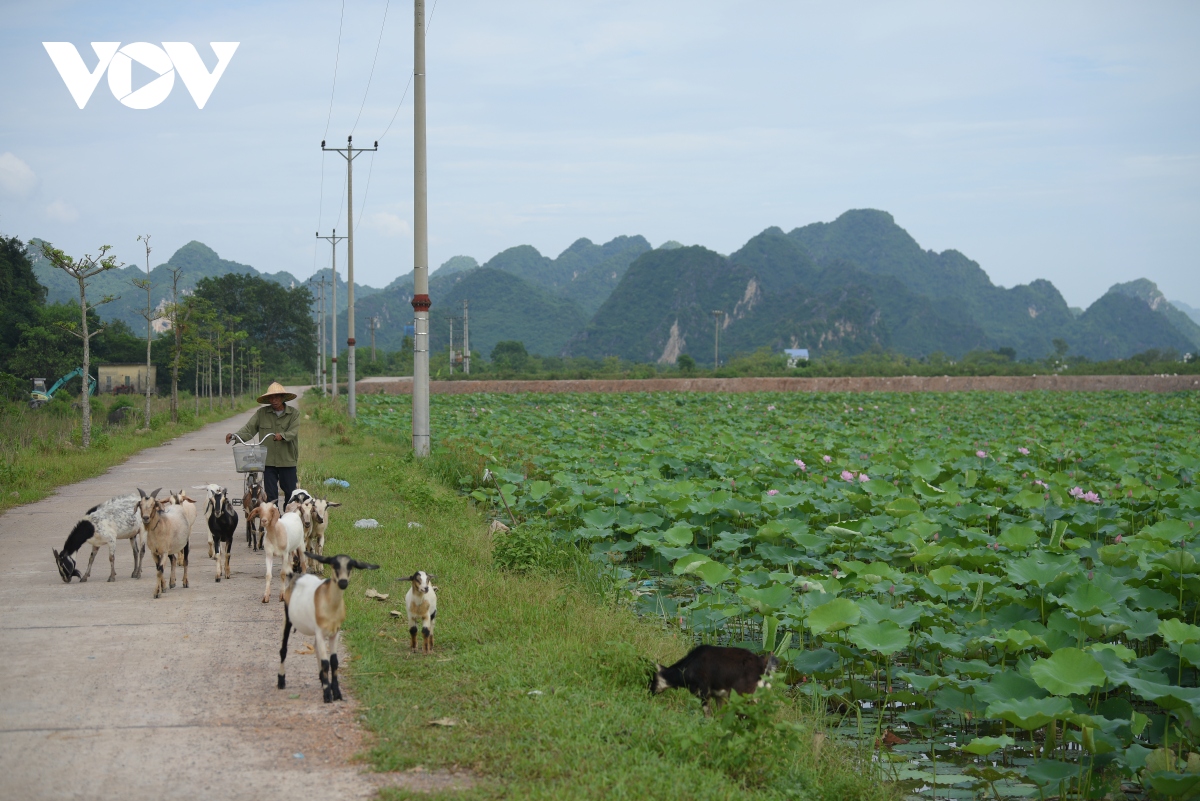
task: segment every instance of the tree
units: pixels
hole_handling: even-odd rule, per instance
[[[523,342],[510,340],[498,342],[494,347],[490,356],[492,362],[501,370],[509,370],[515,372],[522,372],[528,364],[529,356]]]
[[[171,302],[167,307],[164,315],[171,325],[174,341],[171,360],[171,389],[170,410],[172,422],[178,422],[178,388],[180,364],[184,348],[183,337],[185,326],[190,324],[191,305],[181,305],[179,301],[179,283],[183,271],[182,267],[170,266],[172,286]]]
[[[39,310],[44,307],[47,290],[36,280],[26,246],[15,237],[0,237],[0,370],[13,369],[7,362],[7,355],[14,352],[21,338],[23,326],[28,323],[35,323],[39,318]]]
[[[691,374],[696,369],[696,362],[694,358],[687,354],[681,354],[677,360],[677,365],[681,372],[687,374]]]
[[[277,283],[254,276],[231,273],[219,277],[202,279],[196,284],[195,296],[207,301],[228,328],[233,324],[247,333],[247,341],[257,347],[267,368],[280,372],[300,366],[308,372],[316,363],[316,327],[311,315],[312,295],[308,287],[302,285],[290,289]]]
[[[115,257],[107,255],[111,245],[102,245],[97,256],[87,254],[77,262],[71,256],[47,243],[42,243],[42,252],[53,268],[60,269],[77,282],[80,299],[80,330],[63,326],[81,339],[83,344],[83,368],[81,440],[84,448],[90,447],[91,421],[91,410],[88,392],[88,380],[90,376],[90,340],[104,329],[99,327],[95,332],[89,332],[88,311],[115,299],[112,295],[105,296],[97,303],[89,305],[86,296],[87,282],[96,275],[123,266]]]
[[[139,288],[144,289],[147,297],[146,310],[142,314],[146,321],[146,386],[144,415],[146,428],[150,428],[151,408],[151,385],[150,381],[151,367],[151,349],[153,328],[152,323],[162,315],[154,314],[152,309],[150,271],[149,257],[152,250],[149,243],[150,235],[146,234],[137,236],[137,241],[143,242],[145,247],[147,279],[133,279],[132,283]]]

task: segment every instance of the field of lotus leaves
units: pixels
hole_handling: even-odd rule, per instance
[[[926,798],[1031,796],[1188,798],[1200,795],[1200,496],[1200,395],[1107,393],[787,395],[783,394],[435,395],[432,419],[439,444],[466,442],[483,457],[497,481],[462,475],[463,490],[530,525],[549,526],[555,538],[581,545],[631,589],[639,609],[708,641],[750,641],[781,654],[794,696],[877,754],[883,774]],[[408,399],[369,395],[359,400],[362,425],[408,430]]]

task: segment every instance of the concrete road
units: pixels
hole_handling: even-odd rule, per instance
[[[198,518],[191,536],[190,589],[178,585],[154,601],[154,568],[147,557],[141,580],[130,579],[133,564],[128,542],[118,542],[116,582],[108,583],[107,549],[99,551],[89,583],[64,585],[53,562],[51,547],[60,549],[71,527],[90,506],[116,495],[159,487],[181,488],[215,481],[240,497],[242,482],[222,435],[243,425],[247,413],[140,453],[100,477],[62,488],[54,497],[0,515],[0,601],[5,677],[0,683],[0,798],[29,799],[316,799],[369,798],[381,783],[408,785],[404,778],[369,775],[349,761],[362,747],[362,733],[355,723],[353,702],[322,704],[315,656],[297,654],[309,638],[291,637],[287,691],[275,689],[283,610],[278,601],[278,561],[271,604],[263,605],[264,559],[235,537],[231,579],[215,583],[215,562],[207,558],[207,526]],[[76,557],[83,571],[91,547],[85,546]]]

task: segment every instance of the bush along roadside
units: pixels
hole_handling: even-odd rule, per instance
[[[366,757],[375,769],[466,772],[476,779],[463,798],[726,799],[739,798],[885,799],[896,796],[857,751],[826,741],[820,727],[778,688],[728,703],[720,713],[706,719],[697,700],[678,690],[651,699],[647,687],[653,663],[678,660],[691,644],[654,621],[637,618],[624,584],[599,571],[586,552],[551,540],[543,523],[534,520],[495,536],[487,532],[492,510],[463,495],[459,480],[483,464],[468,447],[442,449],[426,460],[413,460],[405,432],[369,431],[346,422],[329,402],[305,398],[300,483],[342,503],[333,515],[325,553],[345,553],[383,566],[352,583],[345,630],[351,655],[343,670],[374,736]],[[407,584],[393,580],[418,570],[434,574],[439,599],[433,655],[412,653],[402,612]],[[377,519],[379,528],[355,529],[355,519]],[[368,588],[391,596],[382,602],[366,597]],[[327,478],[344,479],[350,486],[325,485]]]
[[[96,476],[140,451],[254,407],[253,398],[243,397],[235,408],[223,407],[210,410],[203,403],[198,416],[190,399],[180,402],[178,422],[171,423],[168,398],[152,399],[150,427],[144,428],[144,398],[119,397],[109,400],[91,397],[93,426],[91,446],[86,450],[81,447],[80,411],[61,391],[51,402],[37,409],[30,409],[26,403],[0,403],[0,511],[42,499],[58,487]]]

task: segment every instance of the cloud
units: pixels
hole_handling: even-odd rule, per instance
[[[0,192],[15,197],[27,197],[35,188],[37,184],[37,176],[29,165],[10,152],[0,153]]]
[[[388,212],[374,212],[365,217],[364,222],[369,228],[389,237],[411,237],[411,229],[408,221],[395,214]]]
[[[73,223],[79,219],[79,212],[72,206],[63,200],[59,199],[54,201],[46,207],[46,212],[47,216],[56,221],[66,223]]]

